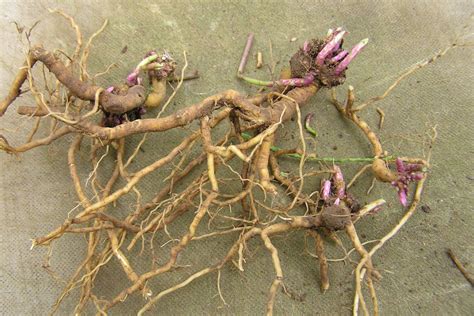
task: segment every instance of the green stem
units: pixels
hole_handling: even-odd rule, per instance
[[[310,113],[306,115],[305,120],[305,129],[311,134],[315,137],[317,137],[317,131],[313,128],[310,125],[311,121],[314,116],[314,114],[312,113]]]
[[[338,163],[369,163],[373,162],[375,158],[371,157],[347,157],[343,158],[327,157],[316,157],[313,155],[309,155],[306,157],[307,161],[321,162]],[[301,159],[302,155],[295,153],[285,154],[284,156],[297,159]],[[251,134],[245,133],[240,134],[246,141],[252,138]],[[395,156],[387,156],[382,159],[388,162],[396,160]],[[282,150],[282,148],[275,146],[271,146],[271,149],[273,152]]]
[[[324,157],[315,157],[311,155],[307,157],[308,162],[309,161],[323,162],[338,163],[370,163],[372,162],[376,159],[372,157],[348,157],[344,158]],[[391,156],[387,156],[382,159],[388,162],[389,161],[395,161],[396,159],[395,157]],[[301,155],[297,154],[289,154],[287,155],[293,157],[291,158],[296,158],[301,159]]]
[[[238,77],[248,83],[255,85],[262,86],[271,87],[275,84],[274,83],[273,81],[265,81],[249,77],[238,74]]]
[[[317,137],[317,135],[318,135],[316,130],[307,124],[306,123],[305,128],[306,130],[315,137]]]
[[[144,67],[157,59],[158,59],[159,56],[156,53],[145,58],[137,65],[136,69],[143,69]]]

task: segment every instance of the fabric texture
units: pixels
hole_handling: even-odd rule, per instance
[[[91,51],[89,71],[98,74],[114,61],[119,66],[97,81],[104,86],[121,81],[143,55],[151,49],[166,49],[182,64],[182,51],[187,50],[190,70],[198,69],[202,78],[185,83],[167,112],[189,105],[217,92],[230,88],[252,94],[256,89],[238,81],[235,74],[247,34],[254,31],[256,41],[246,73],[267,80],[270,75],[267,66],[256,71],[254,53],[262,51],[265,63],[270,63],[270,47],[278,69],[286,65],[292,53],[307,39],[325,35],[328,28],[342,26],[348,30],[347,43],[351,45],[368,36],[369,44],[348,70],[346,84],[338,89],[339,98],[343,98],[348,84],[354,86],[359,101],[381,94],[403,71],[455,42],[471,43],[473,1],[192,1],[137,1],[64,1],[24,1],[20,3],[1,1],[0,95],[4,96],[16,71],[23,64],[25,47],[18,39],[14,21],[27,27],[40,20],[32,33],[32,43],[43,43],[46,48],[72,52],[75,36],[67,21],[48,12],[47,8],[59,8],[73,16],[82,29],[85,41],[107,18],[110,24],[95,40]],[[469,315],[474,309],[471,287],[445,254],[446,248],[452,248],[473,272],[474,248],[472,241],[474,223],[473,114],[473,46],[460,46],[449,51],[445,56],[406,79],[389,97],[364,111],[362,115],[375,127],[378,121],[377,106],[385,112],[385,126],[379,133],[384,146],[392,153],[410,156],[427,155],[427,133],[436,126],[438,137],[433,147],[432,164],[422,203],[426,212],[419,209],[401,231],[372,260],[384,277],[376,285],[381,311],[385,315],[429,314]],[[64,285],[41,267],[49,249],[40,246],[30,251],[31,239],[44,234],[60,225],[77,202],[67,166],[67,149],[72,137],[66,137],[48,146],[38,148],[18,156],[0,153],[0,289],[0,315],[40,315],[48,313]],[[226,305],[220,300],[217,289],[217,274],[211,274],[162,299],[152,312],[161,315],[201,315],[216,314],[251,315],[264,313],[267,293],[274,275],[270,257],[260,240],[250,242],[244,273],[229,264],[222,271],[220,286]],[[309,315],[347,314],[351,310],[353,293],[353,265],[330,261],[330,288],[324,295],[319,292],[319,271],[317,261],[305,252],[303,233],[293,233],[273,239],[279,249],[289,295],[278,292],[275,308],[276,314]],[[308,149],[322,156],[348,157],[371,155],[360,131],[340,117],[330,104],[327,93],[322,91],[304,108],[303,114],[314,112],[319,137],[308,141]],[[390,203],[377,215],[358,222],[358,230],[364,241],[380,239],[404,214],[390,185],[377,184],[369,197],[365,193],[372,180],[367,173],[352,190],[364,203],[383,196]],[[233,235],[190,245],[177,263],[187,267],[149,282],[155,293],[177,283],[195,271],[220,259],[237,236]],[[50,270],[66,280],[80,263],[87,247],[83,236],[69,235],[53,244]],[[17,119],[16,105],[32,105],[33,100],[24,96],[0,120],[1,132],[13,145],[24,142],[33,120]],[[150,163],[171,149],[183,135],[181,129],[161,135],[151,135],[134,169]],[[98,277],[94,291],[107,299],[129,284],[118,263],[113,258],[111,263]],[[139,294],[111,310],[112,315],[134,314],[145,302]],[[162,182],[163,172],[145,178],[139,187],[145,198],[152,196]],[[278,141],[280,147],[292,147],[296,126],[293,121],[287,125]],[[130,255],[139,272],[150,270],[150,257],[138,255],[139,249]],[[78,294],[77,289],[63,302],[58,315],[72,314]],[[157,234],[158,263],[167,258],[169,248],[160,246],[170,239],[164,234]],[[78,165],[83,179],[90,173],[86,146],[81,153]],[[134,204],[135,196],[119,202],[116,212],[127,210]],[[341,249],[328,243],[328,257],[337,259],[343,256]],[[360,165],[344,165],[343,170],[349,179]],[[284,164],[285,171],[296,171],[297,163],[289,161]],[[179,237],[178,225],[169,229],[173,238]],[[179,224],[185,226],[191,219],[185,216]],[[41,126],[40,132],[45,134],[50,126]],[[204,222],[199,232],[208,232]]]

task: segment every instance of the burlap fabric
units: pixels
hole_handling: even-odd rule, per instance
[[[247,33],[254,32],[257,39],[253,52],[262,51],[265,61],[270,62],[270,41],[274,60],[282,67],[304,39],[324,35],[328,28],[342,25],[350,31],[347,41],[351,45],[367,36],[371,42],[348,72],[348,83],[354,86],[359,99],[364,99],[381,93],[404,70],[454,42],[457,37],[473,32],[472,26],[465,27],[474,9],[473,1],[277,1],[260,3],[248,1],[143,2],[99,1],[65,2],[31,1],[15,2],[1,1],[0,95],[4,95],[24,56],[13,21],[28,27],[38,20],[42,20],[33,32],[32,42],[42,42],[49,49],[59,48],[71,53],[75,36],[65,19],[48,14],[47,8],[61,8],[75,17],[87,38],[108,18],[109,26],[95,41],[90,59],[90,72],[101,72],[113,61],[120,65],[98,81],[105,86],[120,81],[145,52],[153,48],[168,50],[182,63],[182,50],[187,50],[191,69],[199,69],[202,78],[186,83],[168,110],[177,109],[224,89],[231,88],[250,93],[257,90],[237,81],[234,75]],[[473,269],[474,171],[473,166],[473,47],[455,48],[437,62],[421,70],[403,82],[389,98],[377,104],[386,112],[386,122],[380,136],[388,151],[414,156],[426,154],[426,133],[435,125],[438,132],[432,159],[433,165],[423,198],[426,212],[419,210],[397,236],[378,253],[373,260],[384,278],[376,284],[381,310],[386,315],[431,314],[467,315],[474,310],[473,290],[444,253],[449,246]],[[71,139],[67,137],[47,147],[37,148],[18,157],[0,154],[1,177],[0,194],[0,315],[41,315],[47,313],[64,286],[42,268],[47,248],[30,249],[31,238],[44,234],[62,223],[67,213],[77,202],[67,169],[67,149]],[[196,315],[219,314],[245,315],[262,314],[273,273],[270,257],[259,240],[250,243],[245,272],[240,273],[230,264],[221,274],[221,289],[227,305],[217,295],[216,273],[206,276],[160,301],[153,312],[162,315]],[[308,315],[348,314],[351,308],[353,289],[352,264],[330,263],[330,288],[324,295],[319,292],[319,271],[315,259],[304,253],[303,234],[294,233],[273,240],[280,251],[287,288],[293,298],[279,292],[275,308],[277,314]],[[320,136],[314,141],[308,140],[309,150],[317,151],[321,156],[365,156],[371,153],[358,129],[341,119],[329,103],[326,92],[321,92],[302,113],[316,112],[315,124]],[[215,262],[223,255],[235,236],[229,236],[194,244],[179,258],[179,264],[187,267],[149,283],[155,292],[176,283],[205,265]],[[358,229],[365,241],[381,238],[404,213],[396,201],[394,189],[378,183],[369,198],[364,194],[372,179],[367,174],[353,190],[364,201],[384,196],[390,203],[379,215],[360,221]],[[69,277],[81,260],[87,243],[81,236],[69,236],[54,244],[51,269],[63,278]],[[99,275],[94,292],[108,299],[129,283],[113,258],[111,264]],[[151,136],[134,168],[148,164],[171,148],[182,136],[182,131],[175,131],[159,137]],[[23,142],[33,121],[16,117],[13,106],[0,121],[1,131],[14,145]],[[137,294],[110,312],[114,315],[134,314],[145,302]],[[146,177],[139,188],[147,199],[161,186],[164,172]],[[150,257],[131,254],[133,263],[141,273],[150,268]],[[294,142],[291,137],[296,125],[290,123],[280,137],[279,146],[291,146]],[[86,144],[79,160],[81,176],[85,179],[90,171]],[[77,289],[62,305],[59,314],[66,315],[74,311]],[[164,262],[168,247],[158,247],[170,239],[165,235],[157,235],[158,261]],[[269,78],[268,68],[256,71],[253,57],[248,67],[248,73],[260,78]],[[379,117],[372,106],[363,113],[370,124],[376,125]],[[116,212],[122,212],[133,206],[134,197],[119,203]],[[181,228],[190,221],[188,216],[169,231],[176,239]],[[328,257],[342,257],[342,251],[333,245],[328,245]],[[347,177],[351,177],[359,166],[344,166]],[[289,161],[284,165],[285,171],[296,170],[297,164]],[[31,105],[32,99],[23,96],[16,104]],[[41,132],[46,133],[49,127],[42,125]],[[341,87],[338,94],[344,95],[345,87]],[[200,233],[208,231],[204,223]]]

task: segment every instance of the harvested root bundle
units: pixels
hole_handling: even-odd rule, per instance
[[[116,305],[126,303],[128,297],[141,292],[147,300],[139,314],[148,310],[163,297],[212,272],[219,273],[226,263],[234,262],[239,270],[243,271],[246,243],[254,237],[261,239],[273,262],[275,278],[270,286],[266,307],[267,313],[272,314],[278,290],[285,283],[284,268],[272,239],[274,235],[296,230],[304,230],[314,237],[319,262],[322,292],[331,289],[324,243],[326,237],[338,240],[337,233],[346,233],[361,258],[356,268],[354,311],[361,305],[364,312],[369,313],[361,289],[364,276],[370,289],[374,313],[378,314],[378,305],[373,284],[380,276],[372,259],[373,254],[390,238],[394,236],[414,211],[419,201],[428,165],[424,159],[392,156],[385,152],[376,134],[358,114],[366,104],[355,107],[354,89],[350,86],[345,102],[339,102],[333,92],[333,103],[343,117],[353,122],[365,135],[373,150],[371,157],[339,159],[320,157],[307,151],[300,109],[320,90],[336,87],[345,81],[347,67],[368,43],[367,39],[355,45],[350,52],[343,48],[344,29],[338,27],[323,38],[306,41],[290,60],[291,77],[272,81],[264,81],[244,76],[244,70],[254,36],[249,37],[236,77],[247,82],[273,88],[250,97],[233,90],[224,91],[166,116],[161,116],[178,88],[165,103],[167,82],[179,80],[180,86],[185,78],[186,62],[178,78],[175,74],[177,63],[168,52],[149,51],[122,83],[105,87],[94,85],[86,69],[89,46],[84,47],[81,59],[82,42],[78,42],[75,56],[67,60],[39,45],[30,47],[25,66],[18,73],[7,96],[0,104],[0,114],[4,113],[22,92],[22,86],[27,85],[36,102],[35,107],[19,107],[17,113],[55,122],[51,133],[46,137],[34,139],[36,129],[27,143],[15,147],[1,135],[0,146],[7,153],[18,154],[50,143],[68,134],[75,135],[68,152],[69,172],[80,203],[79,208],[56,229],[33,240],[33,246],[47,246],[66,234],[80,234],[87,237],[87,255],[69,281],[54,307],[54,312],[70,292],[80,286],[81,291],[75,312],[80,313],[92,305],[101,313],[106,313]],[[349,192],[340,165],[351,162],[368,162],[377,180],[390,183],[396,188],[401,204],[409,207],[402,221],[369,252],[360,240],[354,224],[365,216],[378,212],[386,202],[381,197],[364,206]],[[234,232],[240,233],[223,258],[217,260],[208,253],[210,265],[194,272],[180,283],[156,293],[149,282],[177,269],[179,255],[187,250],[189,244],[205,238]],[[193,214],[192,219],[171,248],[166,260],[139,274],[128,256],[138,242],[152,239],[155,234],[185,219],[185,214]],[[148,133],[158,133],[189,125],[199,121],[199,128],[183,138],[171,151],[139,170],[130,171],[130,164],[135,160]],[[117,260],[129,281],[129,286],[112,293],[95,293],[94,284],[102,269],[111,260]],[[143,203],[137,186],[144,177],[173,163],[176,165],[163,186],[158,189],[153,199]],[[208,216],[213,220],[221,207],[233,207],[241,212],[238,217],[220,216],[230,228],[223,230],[216,227],[207,235],[197,236],[197,229]],[[300,145],[292,150],[276,147],[282,124],[296,118]],[[81,179],[76,168],[76,158],[85,139],[91,139],[92,179]],[[325,175],[319,187],[306,192],[304,166],[310,160],[333,163],[313,175]],[[114,153],[116,160],[113,171],[107,182],[101,184],[97,177],[102,167],[98,153],[105,149]],[[57,78],[55,88],[40,89],[31,68],[41,63]],[[137,207],[118,211],[115,203],[131,193],[137,196]],[[296,158],[295,177],[291,178],[280,169],[281,160],[289,157]],[[291,198],[286,206],[275,208],[267,202],[276,197],[283,187]],[[126,145],[130,135],[143,134],[142,140],[132,153],[126,158]],[[228,121],[232,128],[224,136],[215,131],[222,121]],[[241,190],[230,194],[226,190],[226,182],[240,182]],[[416,190],[409,204],[409,182],[416,182]],[[157,117],[151,118],[146,108],[162,108]],[[228,169],[233,178],[220,178],[218,172]],[[95,195],[91,196],[83,186],[90,180]],[[191,149],[199,141],[203,145],[196,155]],[[68,92],[66,96],[61,95],[62,88]],[[120,178],[126,183],[119,187]]]

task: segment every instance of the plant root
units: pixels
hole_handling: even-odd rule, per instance
[[[306,41],[290,61],[290,67],[279,79],[266,81],[249,78],[243,75],[252,47],[253,35],[249,35],[237,72],[237,77],[253,84],[265,85],[273,90],[249,96],[234,90],[226,90],[162,117],[186,80],[197,78],[199,74],[185,75],[188,64],[186,53],[180,75],[174,73],[177,64],[168,53],[148,52],[122,83],[103,88],[94,84],[96,78],[108,72],[113,63],[103,73],[89,74],[87,68],[92,42],[106,27],[107,21],[83,44],[83,36],[71,15],[55,10],[68,20],[76,35],[76,46],[71,56],[45,50],[41,45],[32,46],[0,106],[0,117],[22,93],[32,93],[36,104],[17,107],[17,113],[27,119],[35,116],[34,125],[25,144],[13,146],[0,134],[0,149],[13,155],[50,144],[65,135],[74,134],[67,156],[70,177],[77,196],[77,205],[59,227],[33,241],[33,246],[48,246],[65,234],[85,236],[87,254],[66,283],[52,310],[54,314],[68,295],[77,288],[81,291],[73,313],[82,314],[92,305],[102,316],[139,291],[147,300],[137,314],[142,315],[164,297],[211,273],[217,272],[217,291],[223,303],[227,305],[221,290],[221,269],[230,261],[243,273],[250,239],[255,237],[262,241],[272,260],[274,277],[268,291],[266,314],[272,316],[279,288],[284,286],[283,262],[273,236],[299,230],[309,233],[315,240],[315,251],[319,264],[321,293],[329,290],[329,263],[346,261],[354,251],[360,256],[355,272],[355,289],[353,312],[357,315],[359,304],[366,315],[370,308],[362,295],[362,284],[367,279],[374,315],[380,312],[374,284],[381,276],[374,266],[374,255],[390,238],[394,237],[413,214],[420,199],[430,159],[390,156],[384,151],[377,135],[358,114],[363,108],[385,98],[405,77],[446,53],[449,48],[432,58],[411,68],[393,83],[382,96],[373,98],[356,106],[354,88],[350,85],[344,103],[338,101],[333,87],[345,81],[347,66],[367,43],[364,39],[349,52],[342,48],[342,38],[346,32],[340,28],[333,30],[323,39]],[[320,157],[307,149],[304,128],[316,137],[316,131],[310,127],[311,115],[303,122],[300,109],[322,88],[333,88],[332,101],[337,110],[360,129],[372,147],[370,157]],[[362,207],[348,190],[367,169],[372,170],[376,179],[396,187],[401,203],[407,202],[408,182],[418,182],[411,204],[398,224],[369,251],[366,246],[374,241],[361,242],[355,224],[369,214],[376,214],[385,203],[380,197]],[[174,285],[153,294],[152,282],[162,275],[177,270],[179,256],[190,251],[188,245],[218,236],[234,238],[226,254],[216,262],[211,256],[208,263]],[[171,149],[147,165],[141,165],[140,153],[149,133],[158,133],[190,126],[199,122],[199,127],[183,136]],[[95,285],[103,267],[113,260],[117,260],[128,284],[106,300]],[[143,178],[169,167],[170,171],[148,201],[142,191]],[[298,129],[298,148],[289,149],[278,147],[283,125]],[[139,272],[130,252],[141,242],[141,253],[148,252],[154,258],[147,272]],[[87,179],[81,179],[77,157],[89,147],[80,145],[90,139],[90,173]],[[345,258],[327,259],[323,236],[328,236],[344,250]],[[365,163],[347,186],[339,163]],[[160,265],[155,258],[154,239],[162,244],[174,243]],[[52,73],[37,80],[32,68],[38,63]],[[288,157],[299,160],[292,171],[285,173],[282,161]],[[144,107],[161,107],[156,117],[142,118]],[[337,234],[346,233],[354,248],[348,252]],[[48,136],[38,136],[42,122],[49,122],[51,126]],[[308,170],[309,161],[328,164],[327,168]],[[130,151],[129,135],[144,135]],[[185,212],[191,217],[184,230],[174,232],[185,219]],[[125,196],[133,196],[135,202],[130,206],[121,205]],[[172,82],[179,82],[168,98],[165,90]],[[273,205],[283,189],[285,202],[280,205]],[[320,188],[309,188],[309,179],[322,184]],[[198,233],[206,219],[209,232]],[[114,165],[110,172],[105,166],[111,159]],[[222,133],[224,122],[228,122],[229,131]],[[382,129],[384,113],[378,108]],[[146,83],[139,76],[143,73],[149,77]],[[231,214],[223,213],[224,208],[231,210]],[[29,89],[21,90],[26,81]],[[162,241],[159,232],[169,240]],[[270,49],[271,65],[275,65]],[[41,89],[38,83],[43,81],[45,86]],[[396,170],[389,169],[394,162]],[[97,121],[99,112],[104,116]]]
[[[453,262],[458,269],[468,282],[474,287],[474,277],[464,266],[461,262],[455,255],[451,249],[447,249],[446,253]]]

